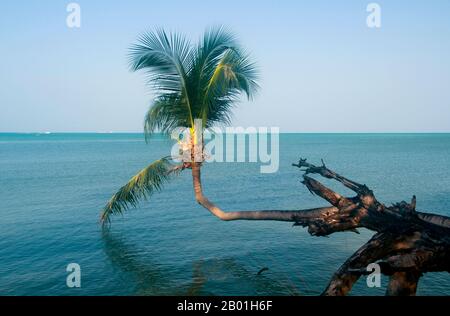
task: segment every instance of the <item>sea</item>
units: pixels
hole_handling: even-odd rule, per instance
[[[162,135],[156,135],[146,143],[142,134],[120,133],[33,133],[25,134],[3,133],[0,137],[0,295],[218,295],[297,295],[302,296],[319,295],[326,287],[333,274],[345,260],[375,234],[363,228],[359,234],[349,232],[333,234],[327,238],[310,236],[305,228],[282,222],[256,221],[221,222],[195,202],[190,172],[185,171],[164,186],[163,190],[122,215],[113,217],[109,229],[103,229],[99,222],[100,211],[112,195],[135,174],[155,160],[170,154],[173,143]],[[417,195],[417,210],[450,216],[450,134],[281,134],[279,142],[279,170],[274,173],[260,173],[260,163],[242,162],[208,163],[201,169],[205,195],[225,210],[290,210],[326,206],[327,202],[311,194],[301,183],[301,171],[291,166],[302,157],[317,165],[323,159],[329,168],[372,189],[378,200],[386,204],[410,200],[413,195]],[[420,281],[417,295],[450,295],[450,273],[427,273]],[[360,278],[349,295],[384,295],[388,277],[381,276],[381,287],[369,287],[365,277]],[[71,266],[74,262],[79,269],[80,287],[73,287]],[[336,182],[320,179],[325,184],[343,194],[352,194]]]

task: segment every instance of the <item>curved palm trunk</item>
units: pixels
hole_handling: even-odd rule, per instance
[[[201,163],[193,162],[191,166],[192,171],[193,183],[196,201],[214,215],[223,221],[242,220],[268,220],[279,221],[296,222],[302,219],[315,218],[323,216],[325,214],[330,214],[338,211],[337,207],[328,207],[291,211],[274,210],[225,212],[205,197],[203,193],[201,179]]]

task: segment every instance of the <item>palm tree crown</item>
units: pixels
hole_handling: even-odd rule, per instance
[[[156,131],[169,132],[176,127],[185,127],[194,128],[194,119],[202,119],[204,128],[208,128],[218,123],[230,123],[231,109],[238,99],[241,93],[245,93],[251,99],[258,87],[257,82],[257,73],[255,65],[239,46],[234,35],[222,28],[208,29],[197,45],[193,45],[182,35],[175,33],[169,34],[159,28],[156,32],[146,33],[140,36],[137,44],[131,46],[130,63],[132,71],[144,70],[148,76],[149,83],[153,85],[157,94],[154,103],[150,108],[145,118],[145,131],[147,135]]]

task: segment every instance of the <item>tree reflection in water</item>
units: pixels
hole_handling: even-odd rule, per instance
[[[103,229],[102,236],[105,254],[111,262],[114,268],[121,272],[127,283],[135,283],[133,295],[186,295],[190,296],[201,295],[295,295],[308,294],[306,290],[301,293],[292,278],[274,274],[270,269],[257,276],[260,267],[255,267],[254,271],[250,271],[233,258],[224,258],[197,260],[192,263],[192,271],[181,271],[181,267],[177,269],[172,265],[165,265],[152,261],[152,255],[146,250],[142,250],[127,241],[117,233],[113,233],[108,229]],[[186,276],[186,272],[190,273],[190,277]]]

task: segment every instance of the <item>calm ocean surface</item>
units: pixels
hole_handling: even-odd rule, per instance
[[[360,235],[352,233],[339,233],[327,238],[311,237],[305,229],[278,222],[221,222],[195,203],[192,190],[190,173],[186,172],[165,187],[164,191],[122,217],[114,217],[110,232],[103,232],[98,222],[99,212],[111,195],[133,175],[154,160],[170,153],[171,143],[163,138],[154,138],[146,145],[141,134],[0,134],[0,295],[163,295],[167,294],[216,295],[317,295],[325,288],[334,271],[373,234],[365,229]],[[413,194],[417,195],[419,209],[450,216],[450,134],[282,134],[280,140],[280,171],[274,174],[260,174],[258,164],[244,163],[223,163],[207,164],[203,169],[203,181],[206,195],[226,210],[291,209],[324,206],[325,202],[309,193],[299,182],[300,173],[289,165],[302,156],[315,163],[324,158],[329,167],[346,176],[371,187],[380,201],[387,203],[410,199]],[[450,295],[450,273],[426,274],[419,285],[419,295]],[[66,266],[73,261],[81,266],[81,289],[71,289],[66,286]],[[367,288],[364,277],[355,286],[352,295],[383,295],[385,289]],[[255,275],[263,266],[270,269],[261,275]],[[382,283],[386,284],[387,278],[382,276]],[[343,193],[348,192],[332,184]]]

